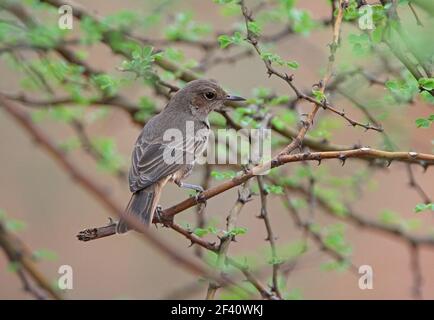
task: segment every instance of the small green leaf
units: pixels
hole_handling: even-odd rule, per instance
[[[231,44],[232,43],[231,38],[227,35],[221,35],[218,37],[218,41],[221,48],[225,48]]]
[[[202,237],[208,234],[209,231],[207,229],[201,228],[195,228],[193,232],[196,236],[201,237]]]
[[[419,84],[423,89],[428,90],[434,90],[434,78],[420,78],[418,81]]]
[[[416,126],[419,128],[429,128],[432,123],[433,121],[434,123],[434,113],[427,118],[420,118],[416,119]]]
[[[280,195],[284,194],[283,189],[281,186],[277,185],[265,185],[265,189],[267,193],[273,194]]]
[[[420,203],[422,204],[417,204],[414,210],[417,213],[419,213],[423,211],[429,210],[434,211],[434,203],[430,203],[428,204]]]
[[[260,34],[261,30],[260,26],[254,21],[249,21],[247,25],[249,31],[252,33],[256,36],[258,36]]]
[[[322,91],[318,90],[312,90],[312,93],[316,100],[321,103],[325,101],[326,100],[326,96],[325,95]]]
[[[46,260],[55,260],[58,258],[57,254],[53,251],[46,249],[41,249],[34,251],[33,254],[37,259]]]
[[[299,63],[295,61],[287,61],[286,63],[288,67],[292,68],[293,69],[297,69],[299,67]]]
[[[13,231],[15,232],[20,231],[26,228],[26,224],[24,221],[16,219],[8,219],[6,222],[6,227],[9,231]]]
[[[233,236],[246,234],[245,233],[247,232],[247,228],[241,227],[238,227],[234,228],[232,230],[228,231],[228,235],[229,234]]]
[[[235,177],[236,175],[237,174],[233,171],[212,171],[210,176],[217,180],[222,180],[231,179]]]
[[[419,128],[429,128],[430,126],[430,121],[427,119],[423,118],[419,118],[414,122],[416,122],[416,126]]]

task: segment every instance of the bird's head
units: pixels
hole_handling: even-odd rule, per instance
[[[225,102],[230,101],[244,101],[245,99],[241,97],[230,95],[223,90],[216,82],[212,80],[201,79],[189,82],[186,86],[177,92],[173,98],[175,100],[186,102],[193,115],[196,115],[200,117],[206,116],[215,109],[222,107]]]

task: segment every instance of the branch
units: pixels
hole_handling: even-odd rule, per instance
[[[257,180],[259,188],[261,203],[261,207],[260,214],[258,218],[263,220],[266,228],[267,236],[266,241],[268,241],[270,245],[271,252],[272,268],[272,284],[271,288],[274,293],[280,298],[282,297],[279,287],[278,282],[278,277],[280,261],[278,260],[275,241],[276,239],[273,232],[271,224],[269,219],[267,207],[267,197],[268,193],[265,189],[262,176],[257,176]]]
[[[413,279],[413,284],[412,293],[415,299],[422,299],[422,292],[421,288],[423,283],[422,270],[421,272],[420,258],[419,249],[418,245],[414,243],[410,243],[409,245],[410,253],[410,267],[412,271]]]
[[[317,203],[329,216],[342,221],[347,222],[374,232],[394,237],[406,243],[413,243],[422,246],[434,247],[434,237],[430,235],[418,235],[409,233],[398,225],[385,224],[375,220],[365,217],[365,215],[356,212],[348,205],[345,206],[345,214],[341,215],[336,215],[332,205],[325,198],[317,197]],[[291,186],[287,185],[286,188],[293,193],[299,193],[306,197],[309,197],[309,191],[300,186]]]
[[[343,255],[339,252],[328,246],[325,242],[322,236],[312,228],[313,224],[310,222],[304,222],[301,217],[298,211],[292,203],[288,192],[289,188],[285,188],[284,193],[282,197],[282,201],[286,204],[286,207],[291,215],[294,221],[295,225],[303,229],[304,233],[308,236],[317,244],[320,249],[327,254],[332,258],[337,261],[341,263],[349,263],[350,269],[354,274],[358,275],[358,267],[351,263],[348,257]]]
[[[54,299],[62,299],[62,297],[53,287],[50,282],[38,269],[34,262],[34,258],[32,254],[18,237],[8,232],[4,225],[0,220],[0,246],[3,250],[11,263],[18,263],[18,275],[22,282],[24,289],[32,294],[36,299],[45,299],[45,295],[41,294],[38,289],[42,289],[49,296]],[[34,288],[27,278],[28,275],[31,278],[38,287],[39,288]]]
[[[235,236],[229,232],[234,228],[235,228],[237,219],[245,203],[251,200],[251,195],[250,188],[248,184],[244,184],[239,190],[237,199],[234,206],[230,211],[226,219],[226,233],[220,240],[220,244],[216,253],[217,253],[216,271],[221,272],[222,269],[227,258],[227,253],[231,242],[235,240]],[[208,300],[214,300],[216,292],[219,287],[218,283],[210,282],[208,288],[206,298]]]

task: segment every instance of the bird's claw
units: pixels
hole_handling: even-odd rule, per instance
[[[169,227],[172,223],[173,225],[173,216],[168,217],[163,215],[162,213],[163,211],[161,206],[159,205],[158,204],[156,208],[154,214],[157,219],[157,223],[160,223],[164,225],[162,226]]]
[[[205,196],[203,190],[202,192],[198,192],[194,197],[195,197],[196,203],[202,203],[206,205],[207,200]]]

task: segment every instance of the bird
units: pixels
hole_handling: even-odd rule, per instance
[[[161,112],[147,121],[136,141],[132,152],[130,169],[128,174],[129,188],[132,195],[124,213],[128,215],[134,215],[146,226],[151,225],[155,213],[159,214],[161,208],[157,205],[164,187],[168,182],[173,182],[180,187],[191,189],[199,193],[204,191],[201,186],[187,183],[183,181],[192,172],[196,158],[202,154],[207,147],[210,128],[208,117],[209,113],[221,107],[228,101],[245,101],[242,97],[227,94],[214,80],[198,79],[187,83],[184,87],[175,93]],[[124,233],[131,229],[127,222],[121,217],[116,226],[116,232],[120,234]],[[189,126],[194,128],[189,133]],[[172,137],[169,142],[168,136]]]

